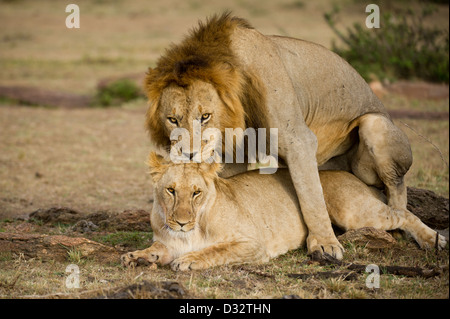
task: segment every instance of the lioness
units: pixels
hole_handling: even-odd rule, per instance
[[[151,263],[168,264],[175,270],[201,269],[229,263],[260,263],[304,245],[308,232],[299,207],[295,191],[287,170],[283,169],[272,175],[261,175],[255,171],[250,171],[225,179],[218,177],[219,164],[196,163],[178,164],[167,162],[152,153],[149,160],[150,170],[154,183],[155,198],[151,218],[151,223],[154,234],[154,243],[150,248],[125,254],[121,258],[124,266],[134,266],[140,257]],[[330,217],[334,224],[346,230],[370,226],[384,230],[399,228],[411,234],[422,248],[430,248],[434,246],[437,234],[409,211],[391,208],[383,202],[381,192],[366,185],[351,173],[340,171],[321,171],[320,176]],[[446,243],[445,238],[439,235],[439,247],[444,247]]]
[[[396,209],[406,209],[406,186],[403,178],[412,163],[412,155],[407,136],[394,125],[381,102],[373,93],[365,81],[348,63],[332,52],[319,45],[288,37],[266,36],[253,29],[248,22],[226,13],[199,24],[180,44],[171,46],[159,59],[154,69],[149,69],[144,85],[150,103],[145,120],[152,140],[166,154],[174,141],[169,140],[171,133],[178,128],[186,129],[191,136],[182,140],[190,158],[202,152],[204,145],[227,141],[225,128],[256,128],[278,128],[278,156],[288,167],[308,231],[307,245],[309,251],[323,251],[342,259],[343,248],[334,235],[320,183],[318,166],[350,171],[366,184],[381,188],[385,186],[389,206]],[[193,140],[195,128],[218,128],[223,138],[212,141],[207,138],[194,149]],[[226,164],[223,176],[230,176],[243,167],[238,164]]]

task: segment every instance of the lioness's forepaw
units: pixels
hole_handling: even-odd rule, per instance
[[[183,271],[208,268],[206,267],[209,267],[202,262],[202,261],[198,259],[193,256],[187,255],[185,255],[174,260],[171,264],[171,266],[172,270],[177,271]]]
[[[130,268],[134,268],[138,266],[148,266],[152,269],[157,269],[157,264],[146,259],[136,255],[132,252],[125,254],[121,256],[121,264],[125,267]]]
[[[121,259],[121,263],[124,267],[131,268],[135,268],[137,265],[137,258],[134,258],[133,254],[131,253],[125,253],[127,254],[123,254],[120,259]]]

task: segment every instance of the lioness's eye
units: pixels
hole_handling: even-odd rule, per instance
[[[176,118],[174,117],[168,117],[168,119],[171,123],[176,124],[178,124],[178,122]]]
[[[201,122],[207,121],[210,117],[211,115],[210,113],[207,113],[203,114],[201,118]]]
[[[167,188],[167,191],[171,194],[175,194],[175,190],[172,188]]]
[[[198,196],[201,192],[202,191],[196,190],[198,191],[194,191],[193,196],[194,197]]]

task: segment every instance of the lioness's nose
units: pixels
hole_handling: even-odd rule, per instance
[[[178,221],[175,221],[182,227],[188,223],[186,222],[187,223],[182,223]]]

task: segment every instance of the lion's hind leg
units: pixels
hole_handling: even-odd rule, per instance
[[[405,231],[411,235],[417,242],[422,249],[431,249],[435,247],[439,249],[444,248],[446,244],[446,240],[444,236],[440,235],[435,231],[429,227],[424,224],[419,218],[407,210],[397,210],[388,208],[398,215],[401,220],[402,224],[399,228]]]
[[[438,237],[438,248],[444,248],[446,244],[445,238],[427,226],[415,215],[405,209],[398,209],[391,207],[385,203],[385,199],[383,195],[380,191],[366,185],[353,175],[349,173],[340,171],[325,171],[321,173],[321,179],[328,210],[333,224],[345,230],[356,229],[366,227],[372,227],[381,230],[389,230],[400,229],[410,234],[417,242],[422,249],[429,249],[435,247],[436,241]]]
[[[404,182],[404,176],[409,169],[412,163],[412,153],[407,136],[388,118],[381,114],[367,114],[358,119],[359,133],[360,140],[356,151],[351,158],[351,164],[352,172],[361,180],[368,185],[380,187],[385,186],[389,206],[398,209],[406,209],[407,201],[407,195],[406,186]]]
[[[376,211],[372,210],[371,212],[361,212],[367,219],[359,225],[353,225],[353,228],[370,227],[374,227],[381,230],[390,230],[399,229],[404,231],[412,236],[422,249],[431,249],[435,247],[441,249],[445,247],[446,243],[446,239],[435,231],[426,225],[416,216],[407,210],[401,209],[396,209],[388,206],[381,202],[380,201]]]

